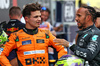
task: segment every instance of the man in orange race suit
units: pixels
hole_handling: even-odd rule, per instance
[[[25,19],[26,23],[25,28],[22,29],[17,32],[12,33],[8,39],[8,40],[4,46],[0,48],[0,64],[3,66],[11,66],[10,62],[9,61],[6,56],[8,56],[10,52],[14,49],[18,50],[17,51],[17,55],[18,61],[19,66],[49,66],[48,59],[48,46],[52,45],[58,52],[58,57],[59,59],[62,55],[67,54],[67,50],[66,52],[63,46],[55,46],[57,45],[54,45],[58,43],[54,43],[53,40],[53,39],[57,38],[53,36],[49,30],[44,29],[40,29],[38,28],[40,24],[41,20],[41,15],[40,11],[41,7],[40,9],[41,6],[37,3],[36,4],[34,3],[31,4],[27,4],[23,10],[23,16]]]

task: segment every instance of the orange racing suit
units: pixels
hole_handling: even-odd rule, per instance
[[[53,38],[54,39],[56,38],[51,34],[49,30],[40,29],[36,29],[37,31],[36,30],[33,36],[32,33],[31,33],[25,28],[22,29],[17,32],[13,33],[12,33],[8,39],[8,40],[4,46],[5,47],[0,48],[0,64],[6,66],[11,66],[11,63],[10,65],[8,58],[7,60],[6,55],[7,57],[12,49],[17,49],[17,54],[18,62],[19,66],[49,66],[48,63],[49,65],[48,60],[48,46],[52,45],[58,52],[58,57],[59,59],[62,55],[67,54],[67,50],[66,52],[63,46],[58,46],[54,44],[57,44],[53,42]]]

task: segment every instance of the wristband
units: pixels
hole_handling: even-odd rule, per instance
[[[69,49],[73,44],[74,43],[69,42]]]

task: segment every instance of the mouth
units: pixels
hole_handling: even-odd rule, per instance
[[[79,22],[77,22],[77,25],[79,25]]]
[[[40,25],[40,22],[37,22],[38,25]]]

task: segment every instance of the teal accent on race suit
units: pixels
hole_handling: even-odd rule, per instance
[[[99,35],[94,35],[92,38],[93,41],[96,41],[98,36]]]

